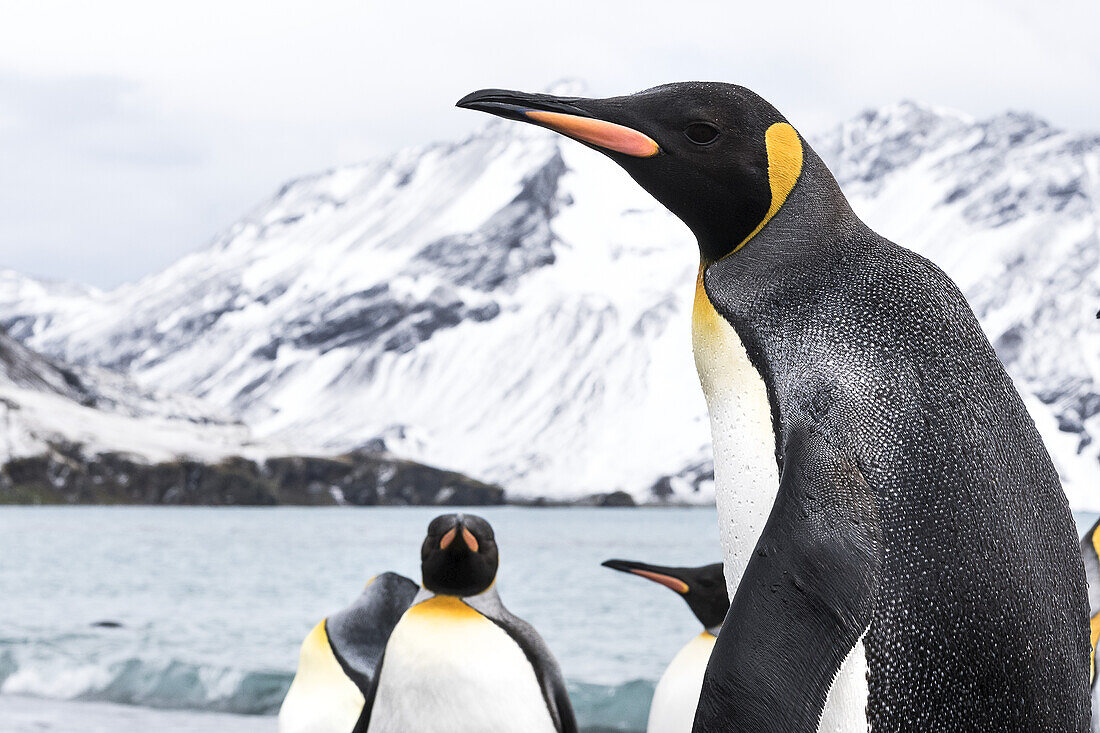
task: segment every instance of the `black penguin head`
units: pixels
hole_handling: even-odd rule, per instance
[[[628,96],[600,99],[573,98],[490,89],[475,92],[458,101],[458,106],[546,127],[579,141],[611,157],[642,186],[691,228],[699,241],[703,261],[712,262],[740,248],[774,215],[793,187],[802,169],[803,147],[799,135],[770,104],[747,88],[725,83],[685,82],[661,86]]]
[[[421,551],[422,580],[425,588],[441,595],[472,596],[484,591],[492,585],[497,571],[499,559],[493,530],[487,521],[475,515],[447,514],[435,518],[429,525]]]
[[[711,629],[721,625],[730,605],[721,563],[695,567],[667,567],[631,561],[613,559],[601,563],[605,567],[641,576],[665,586],[680,594],[706,629]]]

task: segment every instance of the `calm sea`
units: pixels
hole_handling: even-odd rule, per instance
[[[221,731],[274,731],[273,714],[291,678],[302,638],[319,619],[351,602],[371,575],[390,569],[419,580],[419,546],[435,508],[302,509],[78,507],[0,508],[0,730]],[[498,588],[507,607],[536,626],[561,661],[583,727],[634,732],[644,728],[652,687],[675,652],[701,629],[687,607],[672,591],[599,567],[601,561],[615,556],[671,565],[703,564],[720,560],[714,509],[530,509],[506,507],[471,510],[492,522],[502,551]],[[246,714],[250,717],[213,716],[200,711]],[[1096,515],[1079,515],[1080,530]]]

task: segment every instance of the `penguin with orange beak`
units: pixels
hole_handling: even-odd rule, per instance
[[[687,643],[677,654],[664,672],[655,689],[648,718],[647,733],[690,733],[694,719],[705,670],[729,605],[721,562],[699,567],[670,567],[625,560],[612,559],[601,563],[605,567],[639,576],[670,589],[680,595],[703,626],[703,631]]]
[[[449,513],[431,520],[421,550],[422,587],[391,572],[372,582],[353,606],[320,623],[303,645],[299,668],[279,714],[279,733],[409,733],[413,731],[447,731],[451,733],[576,733],[577,727],[559,666],[544,641],[531,626],[506,610],[494,586],[500,557],[491,525],[479,516]]]
[[[877,234],[857,217],[822,159],[777,108],[744,86],[685,81],[625,96],[591,99],[488,89],[467,95],[457,105],[547,128],[608,156],[690,228],[698,243],[699,268],[691,327],[695,359],[712,427],[716,498],[731,605],[706,671],[693,729],[699,733],[768,733],[1038,731],[1085,733],[1089,717],[1089,616],[1083,564],[1069,507],[1050,457],[1016,389],[960,291],[936,265]]]

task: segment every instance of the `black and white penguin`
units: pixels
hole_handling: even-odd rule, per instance
[[[278,720],[278,733],[347,733],[365,729],[358,725],[365,713],[368,720],[377,685],[379,668],[391,633],[419,591],[419,586],[413,581],[399,574],[387,572],[371,579],[362,593],[350,606],[318,623],[302,643],[297,671],[281,707]]]
[[[304,643],[297,673],[279,714],[279,733],[408,733],[412,731],[447,731],[451,733],[508,733],[521,730],[536,733],[576,733],[577,727],[558,664],[537,631],[505,609],[494,587],[499,555],[492,528],[486,520],[473,515],[449,514],[433,519],[421,549],[422,587],[392,572],[376,578],[354,605],[318,625]]]
[[[677,83],[610,99],[567,98],[490,89],[467,95],[458,105],[549,128],[607,154],[691,229],[699,244],[700,266],[692,325],[695,356],[712,423],[717,498],[726,577],[733,601],[708,667],[695,723],[695,731],[867,731],[1086,731],[1089,714],[1089,633],[1084,573],[1073,522],[1058,476],[1020,397],[956,285],[932,263],[876,234],[855,216],[827,167],[798,132],[767,102],[744,87],[717,83]]]
[[[1097,646],[1100,641],[1100,530],[1100,519],[1084,534],[1081,543],[1081,549],[1088,584],[1090,625],[1091,672],[1092,733],[1100,733],[1100,684],[1097,679],[1100,675],[1100,666],[1096,657]]]
[[[663,674],[654,691],[647,724],[647,733],[690,733],[707,664],[729,605],[722,565],[718,563],[697,567],[669,567],[624,560],[612,559],[601,563],[605,567],[640,576],[664,586],[680,594],[703,626],[703,631],[691,640],[678,652]]]

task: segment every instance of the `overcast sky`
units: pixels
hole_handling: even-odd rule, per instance
[[[421,2],[312,0],[308,2],[0,0],[0,265],[41,276],[109,287],[151,273],[205,242],[289,178],[433,140],[459,137],[485,122],[482,116],[452,106],[467,91],[489,86],[536,90],[564,77],[585,79],[593,96],[623,94],[660,83],[691,78],[744,83],[772,101],[801,130],[811,133],[866,108],[908,98],[986,116],[1009,108],[1033,111],[1066,128],[1100,130],[1100,2],[923,1],[906,8],[879,0],[848,2],[715,2],[598,0]]]

